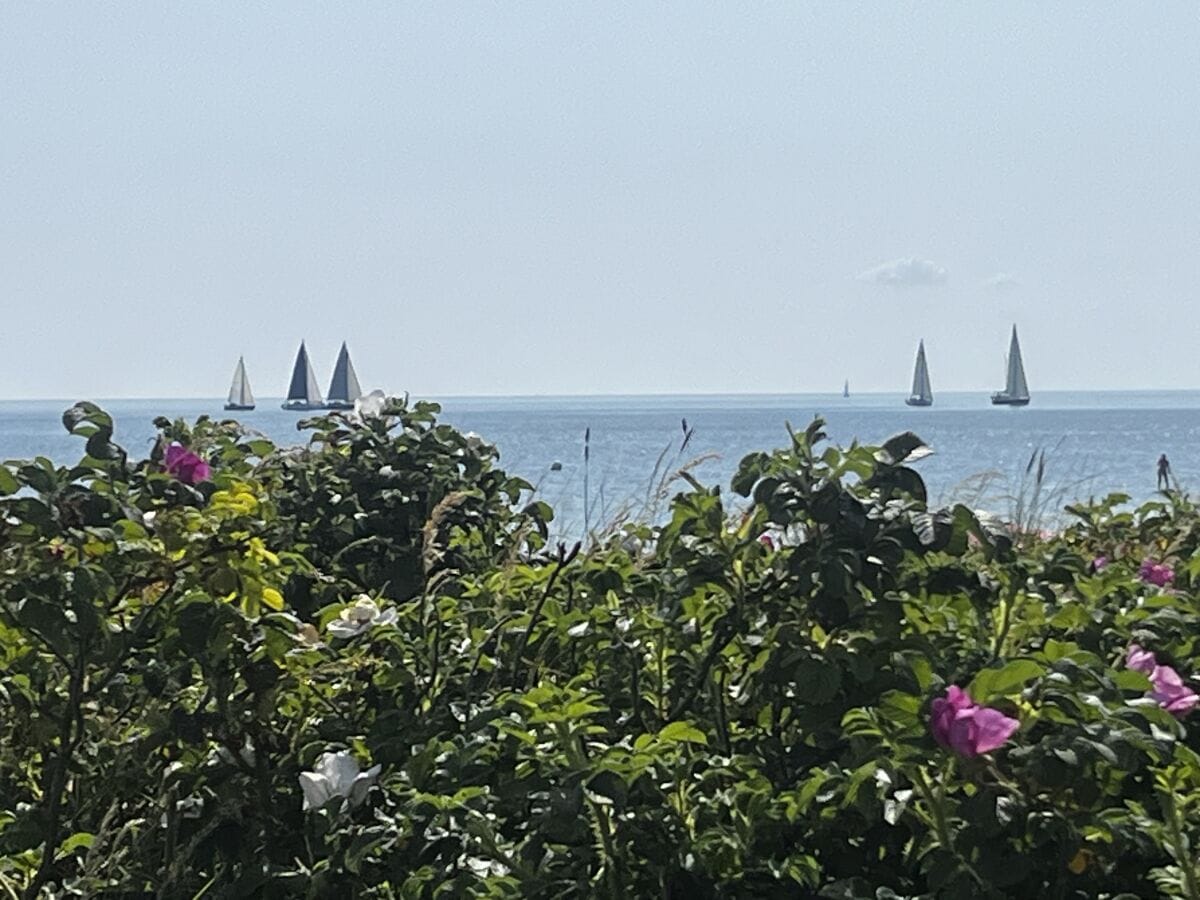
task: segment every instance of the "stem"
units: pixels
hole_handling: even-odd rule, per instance
[[[1018,589],[1014,586],[1003,603],[1003,613],[1000,628],[995,637],[992,654],[993,661],[1000,658],[1004,643],[1011,627],[1012,615],[1014,611]]]
[[[928,777],[923,767],[917,767],[914,783],[928,807],[939,845],[949,851],[953,852],[953,843],[945,816],[944,803],[944,780],[936,796],[929,783]]]
[[[84,679],[83,651],[71,674],[68,689],[68,707],[65,713],[60,737],[58,754],[47,764],[44,774],[43,800],[47,802],[46,811],[47,830],[39,866],[24,895],[27,900],[34,900],[51,876],[62,829],[59,818],[68,768],[76,746],[82,735],[82,719],[81,708]]]
[[[603,805],[589,799],[589,803],[596,818],[598,831],[606,858],[605,867],[606,879],[609,885],[610,896],[614,898],[622,898],[626,896],[625,890],[620,878],[620,867],[616,849],[612,839],[611,828],[611,821],[606,810]]]
[[[513,659],[513,681],[515,685],[526,647],[545,604],[563,568],[575,559],[581,548],[581,543],[577,542],[569,554],[562,542],[558,546],[558,553],[555,566],[531,615],[529,623],[522,635]]]
[[[1167,814],[1166,823],[1169,831],[1175,858],[1183,874],[1184,884],[1188,900],[1200,900],[1200,887],[1190,853],[1184,836],[1178,807],[1173,791],[1163,791],[1161,794],[1163,805]]]
[[[589,482],[590,460],[590,427],[585,430],[584,453],[583,491],[584,511],[584,540],[590,542],[590,523]]]

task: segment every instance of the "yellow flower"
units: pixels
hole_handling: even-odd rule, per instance
[[[273,552],[267,549],[261,538],[254,537],[249,540],[247,555],[261,562],[265,562],[275,566],[279,565],[279,557]]]
[[[234,484],[230,489],[217,491],[212,496],[210,504],[212,509],[228,512],[234,515],[250,515],[257,510],[259,503],[258,499],[249,485],[240,482]]]
[[[284,607],[284,599],[282,595],[278,590],[268,587],[263,587],[261,597],[263,604],[276,611],[281,611]]]

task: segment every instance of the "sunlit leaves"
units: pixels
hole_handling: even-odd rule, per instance
[[[1074,510],[1078,525],[1034,540],[961,506],[927,509],[919,473],[922,441],[904,434],[878,447],[829,445],[818,419],[776,451],[747,455],[732,482],[733,494],[683,478],[662,522],[626,524],[579,550],[552,545],[553,510],[528,485],[497,468],[494,448],[437,422],[435,406],[396,400],[364,422],[345,414],[311,420],[312,442],[285,452],[229,423],[158,421],[162,440],[197,448],[213,466],[213,480],[194,489],[164,475],[158,457],[127,465],[94,454],[113,430],[103,410],[81,403],[64,422],[91,446],[81,465],[63,469],[42,458],[0,467],[0,867],[29,881],[49,843],[55,877],[81,896],[120,891],[191,897],[206,891],[323,896],[761,896],[1034,897],[1063,887],[1082,896],[1133,895],[1184,883],[1200,805],[1200,765],[1191,718],[1177,718],[1149,697],[1151,681],[1122,663],[1134,641],[1193,678],[1200,649],[1200,608],[1192,596],[1200,518],[1182,497],[1133,511],[1102,504]],[[977,758],[959,759],[932,738],[929,706],[953,684],[1022,723],[1009,742]],[[297,778],[327,752],[379,764],[378,786],[344,812],[302,814]],[[1142,557],[1170,558],[1179,576],[1172,591],[1149,590],[1135,576]],[[46,778],[67,747],[54,828]]]

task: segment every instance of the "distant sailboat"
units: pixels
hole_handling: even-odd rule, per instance
[[[246,373],[244,363],[244,358],[240,357],[233,375],[231,386],[225,406],[225,410],[253,410],[256,405]]]
[[[917,407],[927,407],[933,405],[933,397],[924,348],[923,340],[920,340],[918,349],[914,371],[911,394],[905,401],[907,405]]]
[[[353,409],[356,400],[363,394],[345,343],[343,341],[335,366],[326,402],[326,409]]]
[[[282,405],[283,410],[307,410],[323,408],[323,403],[312,367],[303,341],[302,341],[295,362],[286,400]]]
[[[842,394],[843,398],[849,398],[850,394],[848,380],[845,380],[844,386]]]
[[[1031,402],[1017,334],[1016,326],[1014,324],[1011,337],[1010,347],[1006,364],[1006,384],[1003,391],[992,394],[991,402],[995,405],[1024,406]]]

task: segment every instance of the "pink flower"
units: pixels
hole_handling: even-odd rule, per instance
[[[977,705],[962,688],[951,685],[944,698],[935,698],[931,708],[930,727],[935,740],[942,746],[950,749],[967,759],[993,751],[1003,745],[1019,727],[1019,721],[1005,715],[998,710]]]
[[[759,536],[758,541],[767,548],[771,550],[775,549],[774,541],[769,533],[765,532]]]
[[[1184,685],[1180,675],[1170,666],[1157,666],[1150,677],[1154,689],[1147,695],[1153,699],[1164,709],[1177,717],[1181,717],[1192,711],[1200,701],[1200,695]]]
[[[1153,653],[1133,644],[1128,649],[1126,659],[1127,668],[1148,675],[1153,688],[1146,695],[1172,714],[1181,717],[1192,711],[1200,701],[1200,695],[1185,685],[1179,673],[1170,666],[1159,665]]]
[[[1149,559],[1145,559],[1139,569],[1139,577],[1145,582],[1161,587],[1169,586],[1172,582],[1175,574],[1171,566],[1165,563],[1154,563]]]
[[[176,442],[169,445],[165,451],[164,464],[167,472],[185,484],[194,485],[211,477],[211,467],[199,456]]]
[[[1099,572],[1108,566],[1109,560],[1107,556],[1103,555],[1098,555],[1092,560],[1091,569],[1094,572]]]
[[[930,728],[935,739],[942,747],[949,747],[950,732],[955,718],[958,712],[972,709],[975,705],[967,693],[954,684],[948,688],[945,698],[935,698],[931,706]]]
[[[1156,660],[1155,655],[1136,644],[1131,644],[1127,651],[1126,660],[1126,667],[1130,669],[1150,676],[1156,666]]]

